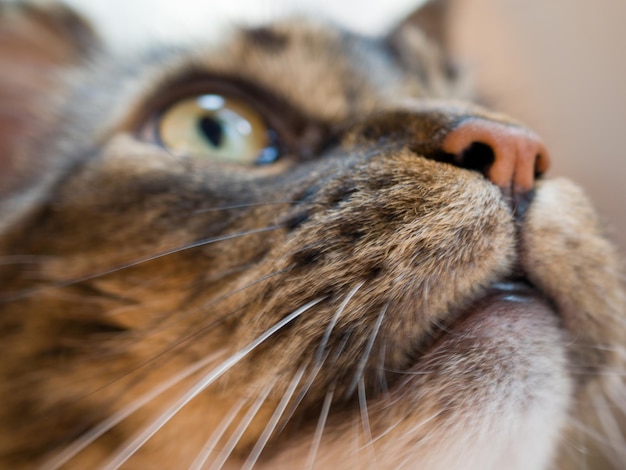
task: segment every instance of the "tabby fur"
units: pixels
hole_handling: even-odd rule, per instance
[[[114,53],[80,17],[62,5],[1,4],[0,15],[0,385],[0,468],[183,468],[203,462],[216,468],[338,468],[509,469],[576,468],[593,442],[606,454],[606,468],[619,468],[626,456],[617,424],[626,406],[626,320],[619,261],[594,210],[580,189],[568,180],[540,178],[523,212],[481,173],[442,161],[441,142],[450,120],[470,114],[514,122],[478,107],[444,48],[438,46],[432,26],[440,19],[428,5],[384,38],[361,37],[319,20],[294,18],[263,26],[238,29],[218,41],[190,46],[157,46],[138,52]],[[252,167],[222,163],[191,155],[175,155],[145,136],[145,128],[163,102],[201,90],[233,91],[257,104],[283,137],[283,156],[271,165]],[[494,285],[522,278],[533,294],[520,303],[494,297]],[[436,102],[438,112],[423,111]]]

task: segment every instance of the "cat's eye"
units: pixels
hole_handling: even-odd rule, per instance
[[[163,146],[176,153],[207,157],[213,160],[246,165],[257,165],[270,163],[276,160],[279,155],[275,134],[266,124],[259,112],[241,100],[223,95],[215,94],[203,94],[182,99],[166,108],[157,119],[156,128],[157,138]]]

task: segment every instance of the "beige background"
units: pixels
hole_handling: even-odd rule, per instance
[[[611,235],[626,254],[626,151],[622,140],[626,135],[626,59],[626,0],[451,0],[456,14],[452,31],[460,55],[474,66],[478,85],[501,109],[524,121],[542,135],[550,148],[554,163],[550,175],[565,175],[582,183],[611,227]],[[108,35],[116,37],[125,49],[150,34],[168,38],[194,35],[218,35],[207,19],[217,16],[229,18],[236,22],[265,21],[289,11],[319,10],[356,30],[373,34],[382,32],[422,0],[160,0],[67,0],[78,6],[96,13],[97,18],[108,18],[104,25]]]
[[[619,243],[622,253],[626,252],[626,63],[626,0],[461,0],[456,2],[454,38],[459,53],[477,67],[476,79],[482,89],[506,111],[520,118],[540,133],[548,143],[554,162],[550,175],[566,175],[583,184],[610,226],[612,237]]]

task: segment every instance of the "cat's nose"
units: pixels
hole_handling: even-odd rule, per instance
[[[408,145],[416,154],[432,159],[483,173],[485,177],[499,187],[518,216],[522,214],[531,199],[536,178],[547,171],[550,163],[549,154],[539,136],[521,124],[504,115],[492,112],[470,103],[435,100],[405,100],[388,110],[377,113],[367,118],[357,126],[352,135],[357,138],[391,140]]]
[[[446,154],[452,155],[452,163],[458,166],[482,171],[488,179],[501,188],[502,192],[507,196],[518,198],[532,191],[536,177],[546,172],[549,167],[550,159],[547,149],[537,134],[523,126],[479,116],[471,116],[461,120],[446,134],[441,143],[441,150]]]

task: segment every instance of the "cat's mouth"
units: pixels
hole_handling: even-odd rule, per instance
[[[447,318],[438,322],[431,332],[420,340],[408,367],[402,371],[398,371],[396,385],[398,389],[406,388],[406,377],[416,373],[422,374],[433,369],[433,364],[440,364],[453,363],[472,352],[483,351],[485,358],[485,375],[490,376],[495,371],[487,370],[491,365],[498,364],[497,359],[490,363],[491,357],[503,355],[508,357],[505,362],[523,359],[523,350],[542,336],[546,328],[561,336],[557,331],[562,329],[562,319],[553,301],[524,277],[512,277],[493,284],[482,294],[468,305],[450,313]]]
[[[428,337],[423,339],[418,349],[422,356],[426,355],[442,341],[451,335],[460,336],[465,335],[464,328],[474,317],[487,319],[491,316],[506,317],[513,314],[518,314],[522,311],[538,312],[542,315],[559,316],[558,312],[552,301],[524,277],[507,278],[493,284],[479,297],[468,306],[459,309],[442,322],[438,322],[437,326]]]
[[[462,421],[466,415],[482,410],[487,420],[495,407],[519,409],[520,417],[530,404],[537,403],[540,408],[546,389],[558,395],[568,392],[569,383],[565,378],[565,338],[561,316],[551,300],[524,277],[512,277],[493,284],[472,303],[449,314],[447,318],[439,322],[432,333],[419,340],[415,353],[402,368],[387,371],[387,387],[382,391],[370,390],[362,391],[372,416],[380,420],[383,431],[371,429],[373,433],[380,432],[380,439],[385,437],[384,425],[402,421],[407,413],[413,413],[426,403],[434,406],[428,412],[451,422]],[[351,412],[360,415],[365,405],[362,397],[356,396],[350,403]],[[334,424],[339,427],[348,419],[344,408],[338,406]],[[317,419],[319,411],[311,415]]]

